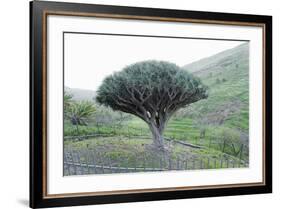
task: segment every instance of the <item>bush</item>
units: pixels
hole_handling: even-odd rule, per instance
[[[216,127],[215,129],[214,127],[214,132],[213,134],[215,138],[219,139],[220,143],[219,144],[221,151],[232,155],[237,156],[239,155],[242,143],[241,139],[240,138],[240,132],[236,130],[225,127]]]

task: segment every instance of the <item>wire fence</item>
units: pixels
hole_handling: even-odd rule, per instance
[[[143,156],[138,156],[126,158],[119,157],[112,157],[105,149],[102,153],[101,150],[85,149],[76,149],[69,145],[64,147],[64,176],[73,175],[98,174],[121,173],[162,171],[175,170],[188,170],[207,169],[230,168],[248,167],[248,145],[244,144],[235,145],[213,138],[203,139],[205,138],[199,138],[191,143],[190,144],[187,135],[179,135],[174,136],[164,137],[166,143],[171,143],[190,147],[196,149],[213,149],[221,151],[222,155],[212,157],[203,155],[199,156],[191,155],[187,157],[185,156],[172,156],[165,154],[153,154],[149,153]],[[110,137],[125,138],[128,140],[146,139],[151,138],[150,132],[145,129],[140,128],[113,126],[111,127],[99,125],[93,132],[82,133],[72,136],[64,136],[64,140],[69,141],[81,141],[86,139]]]
[[[107,153],[102,153],[95,150],[75,150],[69,146],[64,149],[64,176],[74,175],[97,174],[123,173],[140,172],[168,171],[171,170],[187,170],[208,169],[229,168],[233,168],[248,167],[248,163],[240,159],[234,159],[229,156],[225,155],[219,158],[215,157],[197,157],[193,156],[185,157],[179,157],[170,156],[166,154],[161,154],[137,156],[133,159],[119,158],[113,158],[105,154]]]
[[[207,139],[198,139],[191,144],[187,142],[188,137],[184,136],[179,137],[164,137],[165,140],[169,141],[173,141],[174,143],[178,143],[184,146],[189,146],[193,148],[199,148],[214,149],[219,150],[223,153],[229,154],[233,156],[237,157],[241,160],[248,159],[249,149],[247,144],[243,143],[237,145],[227,142],[227,140],[217,140],[214,138],[210,137]],[[127,131],[121,133],[116,131],[116,128],[111,128],[109,132],[100,131],[94,132],[90,134],[86,134],[82,136],[64,136],[64,140],[81,140],[99,137],[112,137],[116,136],[121,137],[125,137],[128,139],[135,139],[136,137],[139,139],[143,138],[144,139],[151,137],[149,132],[143,129],[139,128],[131,128],[131,127],[126,129]],[[184,140],[180,140],[180,138]]]

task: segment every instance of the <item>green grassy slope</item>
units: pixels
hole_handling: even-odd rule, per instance
[[[191,69],[196,76],[200,77],[203,82],[209,87],[209,95],[208,99],[200,101],[181,111],[176,115],[181,116],[189,116],[206,124],[211,125],[224,125],[230,128],[234,128],[239,129],[244,132],[248,131],[249,100],[249,87],[248,89],[249,81],[249,45],[247,43],[234,48],[189,65],[183,67],[188,70]]]

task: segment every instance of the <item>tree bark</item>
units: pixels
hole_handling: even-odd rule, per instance
[[[152,137],[154,146],[158,149],[162,151],[164,151],[164,143],[163,130],[165,129],[157,127],[157,125],[153,123],[151,123],[150,122],[149,127],[152,133]]]

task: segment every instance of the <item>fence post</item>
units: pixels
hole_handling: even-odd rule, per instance
[[[113,173],[113,171],[111,163],[111,157],[109,155],[108,159],[109,165],[109,172],[112,173]]]
[[[81,160],[80,155],[80,151],[77,151],[76,153],[77,157],[77,161],[79,162],[76,162],[80,165],[80,169],[82,176],[84,173],[84,172]]]
[[[74,159],[73,155],[74,157],[73,152],[71,149],[70,153],[72,161],[74,168],[74,175],[75,175],[79,174],[77,172],[77,166],[75,164]]]
[[[89,152],[87,149],[85,153],[86,153],[86,154],[85,158],[88,172],[88,174],[92,173],[90,171],[89,163],[90,165],[89,158]]]
[[[179,170],[179,158],[177,156],[177,170]]]
[[[128,165],[129,163],[129,159],[127,159],[126,168],[126,173],[130,172],[129,171],[128,167],[130,167]]]
[[[228,169],[229,167],[229,159],[227,157],[226,166]]]
[[[220,166],[222,169],[223,165],[223,158],[221,158]]]
[[[137,170],[137,158],[135,158],[135,162],[134,165],[135,163],[134,169],[135,167],[135,173]]]
[[[203,167],[203,161],[204,160],[200,159],[200,169],[204,168]]]
[[[169,155],[168,162],[168,169],[171,170],[172,170],[172,164],[171,157]]]
[[[210,158],[208,156],[207,165],[207,169],[211,168],[210,167]]]
[[[157,160],[154,158],[152,158],[151,161],[151,167],[153,171],[158,170],[156,168],[158,167],[154,165],[157,164]]]
[[[193,162],[192,168],[195,169],[196,166],[194,165],[196,165],[195,162],[196,164],[195,159],[194,157]]]
[[[68,173],[68,175],[71,175],[70,166],[68,163],[67,154],[70,154],[65,151],[64,152],[64,159],[65,165],[67,169]],[[64,171],[63,175],[65,176],[66,175],[65,172],[66,171]],[[65,170],[66,169],[62,169],[64,170]]]
[[[97,163],[96,156],[96,152],[97,151],[93,150],[92,157],[94,168],[95,175],[97,173],[97,169],[96,165]]]
[[[106,172],[104,170],[103,159],[102,155],[99,154],[99,155],[101,162],[102,173],[104,174]]]
[[[143,168],[144,166],[144,172],[146,169],[146,159],[144,155]]]

